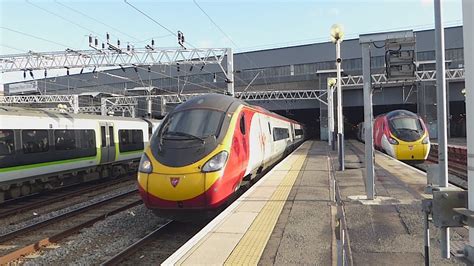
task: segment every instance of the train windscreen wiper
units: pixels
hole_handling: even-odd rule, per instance
[[[188,137],[199,140],[204,143],[204,139],[200,137],[196,136],[195,135],[183,132],[175,131],[169,131],[165,133],[165,135],[169,135],[182,136]]]

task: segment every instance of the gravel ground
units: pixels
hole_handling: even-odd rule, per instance
[[[98,189],[94,191],[89,192],[79,196],[75,196],[64,200],[33,209],[7,217],[0,218],[0,235],[6,231],[10,231],[9,227],[18,224],[22,223],[28,220],[34,219],[38,219],[39,216],[45,215],[51,212],[59,210],[63,208],[67,208],[73,205],[81,203],[90,199],[110,193],[118,189],[127,188],[131,188],[136,187],[136,181],[132,179],[129,181],[113,185],[102,189]]]
[[[156,216],[142,205],[109,217],[105,220],[98,222],[92,227],[83,229],[80,234],[69,237],[60,243],[57,248],[44,250],[40,252],[38,257],[24,261],[26,265],[62,265],[66,264],[83,265],[99,264],[141,238],[150,232],[166,222],[166,220]]]
[[[17,223],[0,226],[0,235],[3,235],[13,231],[51,218],[73,210],[78,209],[87,205],[98,202],[111,197],[136,189],[136,184],[132,184],[134,185],[130,185],[123,187],[119,188],[115,190],[106,192],[84,201],[84,199],[78,203],[58,210],[35,216],[34,218]]]

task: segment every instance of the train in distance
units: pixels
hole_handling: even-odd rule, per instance
[[[430,149],[430,144],[429,133],[423,119],[418,115],[412,112],[405,110],[395,110],[384,114],[380,115],[375,118],[373,127],[374,145],[376,149],[381,151],[396,159],[412,163],[419,163],[423,162],[427,159]],[[361,141],[365,141],[365,129],[362,121],[357,127],[357,138]]]

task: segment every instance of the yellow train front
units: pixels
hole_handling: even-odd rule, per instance
[[[429,134],[426,126],[422,119],[418,115],[406,110],[395,110],[383,115],[376,117],[374,124],[374,144],[376,148],[385,152],[396,159],[413,163],[423,162],[429,154],[430,146]]]
[[[164,216],[172,216],[176,210],[184,209],[200,211],[214,208],[222,204],[237,185],[237,179],[244,166],[224,167],[229,160],[235,161],[235,158],[229,158],[229,150],[235,123],[231,121],[237,119],[229,114],[234,113],[241,105],[230,97],[211,95],[206,97],[197,97],[177,107],[165,120],[159,130],[155,133],[150,142],[150,146],[146,149],[141,161],[138,176],[139,190],[146,206]],[[229,178],[220,180],[224,170]],[[225,181],[229,184],[220,184]]]

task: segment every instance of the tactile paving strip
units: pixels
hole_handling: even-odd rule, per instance
[[[291,190],[300,172],[310,147],[304,147],[299,154],[295,155],[295,159],[289,168],[288,172],[270,199],[263,208],[241,240],[227,259],[224,265],[256,265],[259,261],[265,247],[269,239]]]

